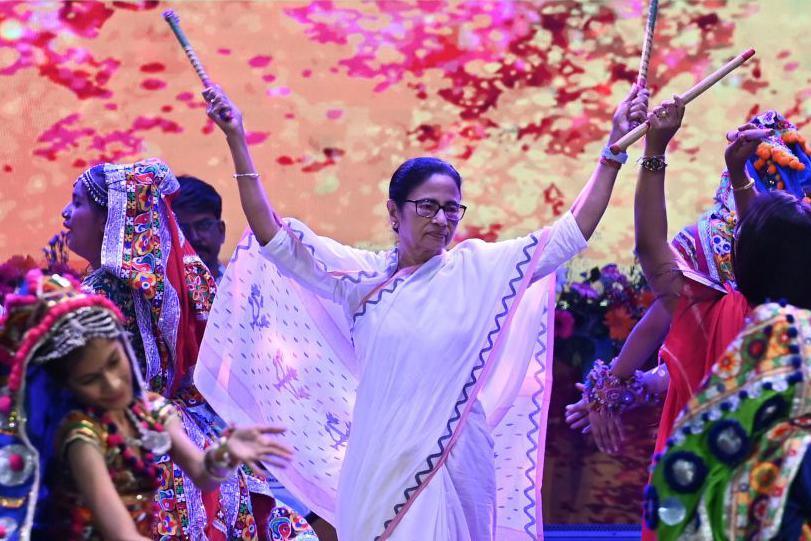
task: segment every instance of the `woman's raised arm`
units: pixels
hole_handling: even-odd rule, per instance
[[[571,211],[585,239],[588,240],[594,232],[608,205],[619,170],[627,155],[614,155],[608,150],[613,143],[623,136],[637,124],[646,120],[649,92],[646,88],[639,89],[635,84],[628,95],[618,106],[613,116],[612,127],[608,142],[601,158],[591,177],[574,202]]]
[[[280,223],[268,198],[254,165],[246,140],[241,112],[218,85],[204,89],[203,96],[208,103],[207,114],[224,133],[234,162],[235,176],[238,184],[241,204],[249,225],[260,244],[265,245],[274,237],[280,228]]]

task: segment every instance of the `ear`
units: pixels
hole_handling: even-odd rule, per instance
[[[226,231],[226,225],[224,221],[223,220],[219,220],[218,225],[219,232],[221,237],[220,244],[224,243]]]
[[[398,231],[400,223],[400,215],[399,210],[395,201],[390,198],[387,202],[387,209],[388,211],[390,224],[393,230],[396,232]]]

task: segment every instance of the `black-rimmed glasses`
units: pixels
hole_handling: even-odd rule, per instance
[[[404,202],[414,203],[416,212],[418,216],[426,218],[434,218],[438,213],[440,209],[444,212],[446,219],[452,221],[458,221],[462,219],[465,213],[467,206],[454,203],[448,203],[442,206],[436,201],[432,199],[422,199],[418,200],[407,200]]]

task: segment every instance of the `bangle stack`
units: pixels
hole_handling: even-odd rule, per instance
[[[649,392],[641,380],[642,373],[637,370],[633,376],[622,378],[612,374],[610,367],[601,360],[597,360],[585,379],[583,395],[592,411],[616,415],[643,405],[658,402],[658,396]]]
[[[208,449],[204,455],[204,466],[207,473],[212,479],[220,483],[225,481],[230,475],[236,466],[234,463],[227,446],[228,439],[224,436],[219,439],[217,445]]]

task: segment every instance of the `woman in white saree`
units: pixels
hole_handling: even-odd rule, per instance
[[[348,326],[352,375],[356,380],[351,426],[336,491],[337,507],[320,498],[324,492],[307,470],[282,479],[287,487],[319,513],[335,520],[340,541],[398,540],[479,541],[536,538],[541,536],[539,503],[544,427],[533,419],[530,430],[499,426],[521,393],[531,357],[547,354],[549,332],[539,336],[538,328],[549,329],[553,312],[548,287],[537,294],[538,286],[562,264],[585,248],[606,208],[623,157],[605,150],[595,171],[570,210],[553,225],[517,239],[493,243],[470,239],[446,250],[466,209],[461,202],[461,176],[450,164],[435,158],[416,158],[403,163],[392,176],[387,204],[391,225],[397,237],[396,248],[378,253],[356,250],[318,236],[296,220],[280,220],[267,198],[247,148],[240,112],[218,86],[204,91],[210,117],[225,133],[234,161],[242,205],[261,254],[281,275],[292,279],[302,288],[340,306]],[[646,117],[648,91],[633,89],[616,111],[607,147]],[[509,461],[511,445],[501,448],[493,438],[516,437],[532,462],[531,472],[517,465],[497,472],[496,457]],[[226,397],[211,396],[205,365],[212,374],[228,372],[217,363],[200,360],[196,381],[211,402],[228,419]],[[531,482],[524,492],[532,505],[501,500],[501,481],[525,476]],[[299,449],[301,434],[292,434],[288,443]],[[232,402],[249,400],[232,392]],[[235,288],[244,278],[231,276]],[[535,404],[536,412],[549,405]],[[313,460],[310,470],[320,466]]]

